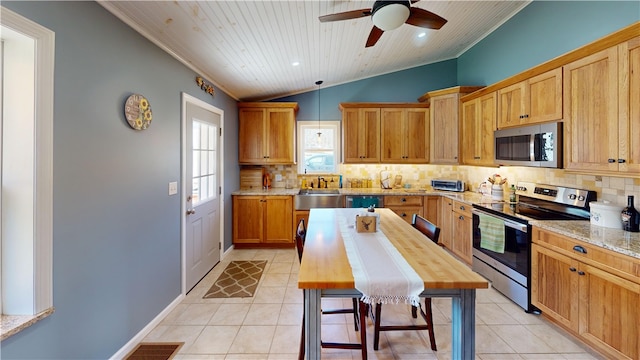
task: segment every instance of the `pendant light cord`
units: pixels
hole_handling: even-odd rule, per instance
[[[321,85],[323,82],[324,81],[320,80],[315,82],[318,87],[318,134],[317,132],[318,137],[320,137],[322,133],[321,132],[320,120],[321,116],[321,104],[320,99],[321,101],[320,93],[320,89]]]

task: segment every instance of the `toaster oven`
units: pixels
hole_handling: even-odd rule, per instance
[[[433,179],[435,180],[431,180],[431,185],[434,190],[442,190],[446,191],[465,192],[465,182],[460,180]]]

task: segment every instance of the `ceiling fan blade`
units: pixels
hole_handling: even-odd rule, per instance
[[[375,26],[374,25],[367,40],[365,48],[366,47],[370,47],[375,45],[380,38],[384,32],[384,31]]]
[[[362,9],[358,10],[355,10],[333,14],[325,15],[319,17],[320,22],[324,22],[337,21],[353,19],[369,16],[371,15],[371,9]]]
[[[415,7],[411,7],[410,11],[410,15],[406,22],[408,24],[425,28],[436,29],[440,29],[447,21],[447,20],[433,13],[423,9]]]

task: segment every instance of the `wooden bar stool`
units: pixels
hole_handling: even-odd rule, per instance
[[[424,297],[424,310],[420,305],[419,309],[421,315],[427,325],[405,325],[385,326],[381,325],[381,318],[382,304],[376,304],[375,310],[374,333],[374,350],[378,350],[379,346],[379,335],[380,331],[422,330],[428,330],[429,334],[431,349],[437,351],[433,326],[431,297]],[[437,244],[439,236],[440,229],[426,219],[414,213],[412,221],[412,225],[421,232],[428,238]],[[418,307],[412,305],[412,317],[417,318]]]
[[[353,309],[339,309],[326,311],[322,310],[322,315],[329,314],[354,313],[354,323],[357,319],[355,326],[358,332],[358,322],[360,325],[360,343],[347,343],[321,342],[321,348],[332,348],[356,350],[361,350],[363,360],[367,360],[366,331],[366,314],[368,310],[367,305],[355,298],[353,300]],[[300,262],[302,258],[306,231],[304,219],[301,219],[296,230],[296,246]],[[305,319],[305,315],[303,315],[301,337],[300,342],[299,355],[298,359],[303,360],[305,352],[305,329],[304,325]]]

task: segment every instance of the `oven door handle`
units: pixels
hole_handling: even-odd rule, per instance
[[[525,224],[523,224],[509,220],[481,210],[475,208],[472,210],[472,214],[478,215],[482,214],[483,215],[490,216],[499,220],[503,221],[505,227],[507,227],[515,229],[522,232],[527,233],[528,231],[528,226]]]

